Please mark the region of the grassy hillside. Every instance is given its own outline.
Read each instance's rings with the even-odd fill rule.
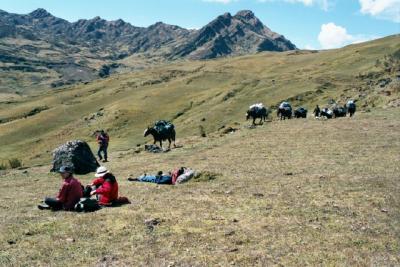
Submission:
[[[261,53],[256,55],[210,61],[185,61],[169,65],[165,65],[130,74],[116,75],[108,79],[95,81],[90,83],[24,97],[11,101],[0,102],[0,162],[16,156],[28,165],[50,162],[51,151],[63,142],[75,138],[79,138],[89,141],[94,145],[92,134],[95,129],[108,129],[112,139],[110,150],[129,150],[147,141],[142,135],[144,128],[156,120],[162,119],[172,120],[177,128],[178,137],[199,136],[201,126],[207,134],[214,133],[223,126],[244,124],[244,112],[251,103],[262,102],[269,106],[274,106],[283,100],[290,100],[295,106],[304,105],[311,110],[316,103],[325,105],[332,99],[342,103],[349,98],[358,99],[361,110],[366,110],[399,105],[399,88],[395,86],[380,88],[379,83],[380,78],[395,77],[391,70],[385,70],[388,55],[391,58],[398,56],[400,48],[400,36],[392,36],[380,40],[346,47],[342,49],[325,51],[299,51],[283,53]]]
[[[397,79],[400,55],[400,36],[391,37],[330,51],[300,51],[284,53],[261,53],[256,55],[210,61],[180,62],[81,85],[0,102],[0,163],[14,157],[22,159],[27,169],[0,170],[0,266],[229,266],[307,266],[400,266],[400,177],[400,108],[400,87]],[[60,177],[49,173],[52,149],[68,140],[79,138],[89,141],[94,150],[93,131],[103,128],[111,134],[110,161],[107,165],[119,180],[120,195],[129,197],[133,204],[86,214],[40,211],[35,207],[44,197],[54,195],[60,183]],[[323,106],[334,101],[343,104],[349,98],[357,99],[359,110],[355,117],[330,120],[303,119],[286,121],[273,120],[255,128],[246,127],[251,123],[244,121],[244,113],[249,105],[259,101],[274,108],[281,100],[289,100],[296,106],[303,105],[311,110],[317,102]],[[171,119],[177,127],[179,148],[167,153],[155,154],[137,151],[137,145],[149,141],[142,136],[144,127],[158,119]],[[188,166],[207,175],[178,186],[165,186],[128,182],[126,178],[159,171],[169,171],[180,166]],[[77,177],[86,185],[92,180],[91,175]],[[223,126],[238,128],[234,133],[224,134]],[[200,127],[208,136],[200,137]]]
[[[112,161],[108,165],[119,179],[121,195],[128,196],[133,204],[117,208],[110,208],[87,214],[40,211],[35,206],[45,195],[54,195],[60,182],[59,177],[48,173],[48,166],[0,173],[0,194],[3,200],[0,205],[0,266],[229,266],[307,266],[400,266],[400,216],[399,187],[400,115],[399,108],[394,110],[358,114],[352,119],[348,118],[326,121],[310,119],[268,123],[255,129],[243,128],[233,134],[208,138],[192,137],[183,139],[184,147],[165,154],[134,153],[130,151],[112,153]],[[159,186],[152,184],[129,183],[125,178],[134,177],[145,172],[167,171],[182,165],[201,171],[210,171],[218,175],[214,180],[194,180],[181,186]],[[85,185],[91,181],[90,176],[78,177]],[[155,220],[159,222],[156,226],[146,225],[145,220]]]

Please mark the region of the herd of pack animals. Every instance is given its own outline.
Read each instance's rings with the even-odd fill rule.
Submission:
[[[169,144],[168,148],[170,148],[172,143],[176,147],[175,141],[176,137],[176,132],[173,124],[162,120],[157,122],[153,127],[148,127],[144,132],[144,137],[152,135],[154,140],[153,144],[159,143],[162,149],[162,142],[168,140]],[[317,105],[313,113],[316,118],[324,118],[329,119],[341,117],[345,117],[348,115],[351,117],[356,113],[356,106],[355,101],[349,100],[345,106],[336,105],[331,109],[327,108],[327,107],[320,110],[319,106]],[[293,118],[307,118],[308,109],[301,107],[293,110],[291,105],[287,102],[282,102],[277,109],[277,115],[280,120],[284,120]],[[267,120],[270,110],[261,103],[258,103],[250,106],[246,113],[246,120],[252,119],[252,125],[256,126],[256,119],[260,119],[259,125]],[[160,128],[166,129],[164,131],[157,130]]]

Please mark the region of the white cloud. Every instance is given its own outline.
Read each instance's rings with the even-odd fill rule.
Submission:
[[[304,46],[304,49],[309,50],[315,50],[317,49],[313,46],[308,44]]]
[[[321,30],[318,37],[320,44],[323,49],[329,49],[338,48],[342,47],[346,45],[359,43],[372,40],[378,38],[377,36],[367,35],[362,35],[358,34],[356,35],[352,35],[348,33],[346,28],[342,27],[330,22],[321,26]]]
[[[260,2],[267,2],[278,1],[282,1],[292,3],[300,3],[305,5],[306,6],[312,6],[316,5],[321,7],[324,10],[328,10],[329,8],[332,4],[330,0],[257,0]]]
[[[368,14],[375,17],[383,19],[391,20],[395,22],[400,22],[400,0],[359,0],[359,2],[361,6],[361,13],[366,14]]]

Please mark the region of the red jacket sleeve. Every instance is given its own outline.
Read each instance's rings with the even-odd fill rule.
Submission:
[[[66,202],[67,194],[69,188],[67,183],[63,183],[62,188],[61,188],[57,197],[57,198],[60,202],[64,203]]]
[[[96,190],[96,194],[101,194],[110,193],[112,188],[110,183],[108,182],[104,182],[101,187]]]
[[[175,184],[177,179],[179,175],[177,174],[179,174],[179,170],[175,170],[174,172],[173,170],[172,177],[172,184],[174,185]]]
[[[102,178],[96,178],[98,179],[94,179],[92,182],[93,185],[98,186],[103,184],[105,180]]]

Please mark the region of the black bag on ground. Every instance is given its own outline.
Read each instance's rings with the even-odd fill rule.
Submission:
[[[75,205],[75,211],[80,212],[92,212],[96,211],[100,209],[100,206],[97,200],[96,199],[86,198],[81,198],[79,202]]]

